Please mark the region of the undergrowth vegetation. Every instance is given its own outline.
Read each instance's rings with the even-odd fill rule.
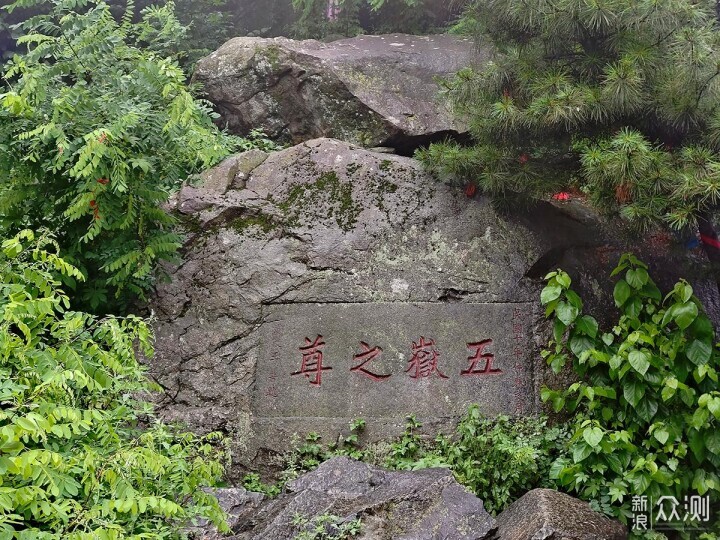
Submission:
[[[58,256],[58,245],[50,236],[24,231],[1,243],[0,258],[0,540],[69,540],[182,539],[182,529],[201,516],[227,531],[217,500],[200,488],[216,484],[223,472],[227,452],[219,434],[198,437],[157,421],[151,405],[139,397],[153,389],[136,357],[136,346],[146,356],[152,355],[152,333],[145,321],[135,317],[99,319],[87,313],[72,311],[69,299],[60,288],[60,276],[82,280],[82,273]]]

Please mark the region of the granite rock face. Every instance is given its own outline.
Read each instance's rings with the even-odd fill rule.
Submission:
[[[470,403],[479,403],[483,413],[532,414],[540,409],[538,386],[552,383],[538,351],[548,336],[538,299],[544,273],[561,266],[573,276],[589,313],[607,316],[613,284],[606,276],[628,244],[637,242],[607,228],[582,205],[541,204],[517,217],[499,215],[485,198],[467,198],[461,190],[432,179],[413,159],[376,153],[331,139],[316,139],[270,155],[253,151],[235,156],[206,174],[206,187],[185,187],[175,200],[175,208],[185,219],[189,233],[180,267],[170,268],[172,282],[160,285],[150,305],[156,316],[156,355],[150,366],[151,374],[165,390],[159,407],[166,418],[180,420],[199,430],[225,430],[236,441],[236,473],[267,461],[270,454],[288,449],[294,434],[320,433],[326,443],[334,441],[352,419],[366,418],[365,443],[402,434],[406,416],[414,413],[430,432],[451,428]],[[682,275],[694,281],[684,251],[676,256],[669,245],[652,244],[639,252],[664,287]],[[695,281],[696,291],[703,297],[703,282]]]
[[[466,128],[454,119],[438,95],[440,88],[435,78],[447,76],[476,62],[484,61],[483,55],[476,53],[470,40],[447,35],[419,36],[400,35],[362,36],[326,43],[313,40],[296,41],[285,38],[234,38],[198,63],[194,79],[203,84],[205,97],[215,104],[221,116],[220,123],[234,133],[245,134],[254,128],[260,128],[271,136],[295,143],[319,137],[331,137],[368,147],[390,146],[400,153],[409,153],[420,145],[449,136],[465,134]]]
[[[495,520],[484,510],[482,501],[461,487],[447,469],[429,469],[418,471],[387,471],[348,458],[338,457],[325,462],[313,471],[288,484],[285,492],[276,499],[263,504],[253,516],[232,516],[234,535],[231,540],[288,540],[296,537],[306,527],[312,527],[318,517],[329,514],[338,518],[337,524],[361,519],[360,540],[392,539],[397,540],[481,540],[489,538],[495,529]],[[296,515],[302,516],[304,525],[294,523]]]
[[[546,540],[625,540],[628,535],[626,527],[619,522],[602,515],[591,509],[588,503],[551,489],[534,489],[516,501],[497,517],[498,528],[495,540]]]

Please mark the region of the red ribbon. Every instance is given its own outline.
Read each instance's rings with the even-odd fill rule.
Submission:
[[[709,245],[717,249],[720,249],[720,240],[711,237],[706,235],[701,234],[700,237],[701,241],[705,244]]]

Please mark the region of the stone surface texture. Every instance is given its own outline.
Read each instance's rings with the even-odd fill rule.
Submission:
[[[551,489],[534,489],[513,503],[497,517],[498,529],[494,540],[625,540],[628,535],[626,527],[619,522],[608,518],[592,510],[588,503]]]
[[[452,405],[456,387],[459,402],[478,401],[486,412],[528,413],[539,410],[538,385],[554,383],[538,354],[549,335],[538,300],[544,274],[560,266],[570,272],[589,313],[611,321],[609,272],[629,243],[638,241],[604,225],[580,203],[542,203],[516,217],[498,214],[484,197],[467,198],[462,191],[427,175],[413,159],[372,152],[332,139],[317,139],[269,155],[254,151],[235,156],[206,174],[207,186],[184,187],[174,204],[186,223],[188,234],[181,266],[168,269],[173,280],[159,286],[150,306],[156,317],[156,355],[150,364],[151,374],[165,390],[159,408],[166,418],[180,420],[199,430],[224,430],[236,441],[236,475],[290,446],[293,434],[319,433],[325,442],[333,442],[350,421],[364,415],[367,422],[363,443],[402,434],[407,413],[414,410],[429,432],[452,427],[461,411]],[[671,240],[647,242],[638,252],[666,288],[679,276],[688,277],[705,303],[717,302],[717,289],[694,277],[685,251],[674,252]],[[440,351],[437,367],[449,377],[409,377],[410,341],[433,337]],[[495,339],[490,349],[504,374],[461,378],[460,368],[472,355],[465,342]],[[312,376],[290,375],[301,368],[300,345],[322,334],[327,344],[322,383],[314,386]],[[375,381],[349,369],[362,339],[384,348],[383,359],[367,365],[378,374],[393,373],[389,381]],[[380,391],[372,384],[387,385],[392,391]],[[293,350],[271,349],[281,343]]]
[[[263,504],[251,518],[233,516],[235,536],[231,540],[287,540],[296,537],[302,530],[302,526],[292,524],[297,514],[312,525],[315,518],[325,514],[337,516],[340,523],[361,519],[362,525],[358,540],[478,540],[489,539],[495,528],[495,520],[484,510],[482,501],[461,487],[447,469],[429,469],[418,471],[388,471],[344,457],[338,457],[324,463],[315,470],[288,484],[284,493],[274,500]]]
[[[203,85],[205,97],[214,103],[221,116],[220,123],[234,133],[245,134],[256,127],[273,137],[298,142],[319,137],[332,137],[367,147],[388,146],[407,152],[428,141],[466,133],[466,128],[455,120],[439,96],[438,77],[446,77],[463,68],[487,60],[485,55],[476,53],[471,40],[448,35],[419,36],[397,35],[362,36],[326,43],[314,40],[296,41],[285,38],[234,38],[198,63],[193,79]]]
[[[414,471],[389,471],[344,457],[336,457],[289,483],[277,499],[265,499],[262,495],[235,488],[215,490],[222,508],[228,513],[233,534],[227,540],[286,540],[294,538],[306,528],[312,528],[319,516],[335,515],[335,525],[361,519],[359,540],[625,540],[628,534],[625,526],[592,510],[587,503],[551,489],[537,489],[530,491],[494,518],[485,511],[482,501],[459,485],[447,469],[429,469]],[[194,531],[195,537],[204,540],[219,540],[219,536],[206,525]],[[294,522],[297,515],[302,516],[304,524]]]

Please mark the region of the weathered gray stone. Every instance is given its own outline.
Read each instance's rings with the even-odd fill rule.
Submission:
[[[620,523],[592,510],[588,503],[551,489],[536,489],[529,492],[512,504],[497,517],[498,528],[495,538],[501,540],[623,540],[628,536],[626,527]]]
[[[362,526],[358,540],[392,539],[397,540],[481,540],[490,537],[495,528],[494,519],[484,510],[482,501],[462,488],[454,479],[451,472],[445,469],[431,469],[408,472],[386,471],[348,458],[340,457],[328,461],[289,484],[286,492],[277,499],[262,506],[252,519],[237,523],[233,540],[285,540],[294,538],[303,530],[292,522],[297,514],[310,523],[319,516],[326,514],[337,516],[345,523],[360,518]]]
[[[484,58],[475,51],[471,40],[448,35],[422,36],[397,35],[363,36],[326,43],[313,40],[296,41],[285,38],[234,38],[198,63],[194,79],[203,84],[205,96],[216,105],[222,122],[232,133],[245,134],[257,127],[273,137],[298,142],[318,137],[332,137],[368,147],[389,146],[408,153],[420,144],[447,136],[466,133],[466,128],[454,118],[438,95],[440,88],[435,78],[447,76]]]
[[[231,529],[236,530],[247,525],[255,516],[266,499],[263,494],[248,491],[240,487],[226,488],[208,489],[218,500],[220,506],[227,515],[227,524]],[[219,533],[211,523],[204,521],[188,530],[194,540],[220,540],[227,539],[227,535]]]
[[[468,401],[478,401],[485,413],[537,411],[538,386],[550,379],[538,350],[548,337],[538,299],[544,273],[559,267],[569,271],[591,314],[609,319],[613,283],[607,277],[621,253],[636,240],[606,226],[580,204],[541,204],[516,216],[499,215],[485,198],[468,199],[461,190],[434,180],[412,159],[375,153],[333,140],[317,139],[270,155],[244,154],[236,158],[237,177],[212,184],[214,188],[186,187],[177,198],[177,207],[187,215],[189,234],[182,266],[169,269],[173,281],[159,286],[150,306],[156,314],[157,353],[150,372],[165,390],[161,410],[167,419],[177,419],[204,430],[226,430],[236,441],[237,466],[250,466],[289,446],[293,433],[318,432],[326,442],[334,441],[351,419],[367,417],[366,442],[402,434],[407,412],[415,412],[430,432],[452,427]],[[702,282],[694,278],[685,251],[675,254],[672,244],[647,243],[637,251],[665,287],[684,275],[702,292]],[[435,340],[439,352],[438,367],[449,379],[435,375],[413,379],[407,370],[412,344],[422,337]],[[313,376],[291,375],[302,367],[301,346],[320,335],[326,340],[326,367],[320,385],[312,385]],[[460,372],[473,354],[466,344],[492,338],[487,350],[503,373],[462,377]],[[375,381],[349,368],[363,341],[384,348],[382,359],[370,362],[374,373],[392,374],[392,379]]]

